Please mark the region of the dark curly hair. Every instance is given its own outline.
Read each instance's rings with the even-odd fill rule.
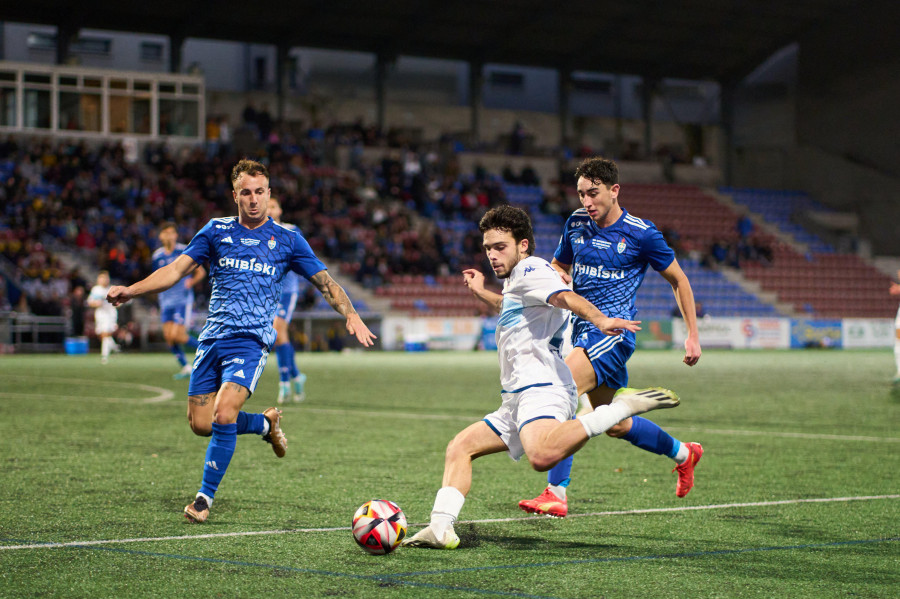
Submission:
[[[619,182],[617,165],[614,161],[597,156],[585,159],[577,168],[575,172],[575,176],[576,180],[581,177],[589,180],[593,183],[602,183],[608,187],[611,187]]]
[[[529,215],[522,209],[509,205],[500,205],[487,211],[479,222],[479,230],[483,233],[491,229],[495,229],[511,233],[517,244],[524,239],[528,239],[528,247],[525,253],[529,256],[533,255],[535,247],[534,235],[531,221]]]

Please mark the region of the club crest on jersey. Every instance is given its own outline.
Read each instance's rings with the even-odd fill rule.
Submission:
[[[260,241],[261,240],[250,238],[241,238],[241,243],[247,246],[255,246],[259,245]]]
[[[626,245],[624,237],[623,237],[617,245],[616,248],[618,253],[623,253],[626,248]]]
[[[274,236],[273,236],[268,240],[267,244],[270,250],[274,250],[276,246],[276,242],[274,238]]]

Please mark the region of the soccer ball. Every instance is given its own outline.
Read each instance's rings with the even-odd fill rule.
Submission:
[[[407,529],[407,520],[399,506],[391,501],[375,499],[367,502],[360,507],[353,516],[352,525],[352,531],[357,544],[370,554],[379,555],[387,554],[397,548],[406,535]]]

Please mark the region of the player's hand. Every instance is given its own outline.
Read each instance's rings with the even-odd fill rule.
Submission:
[[[475,269],[467,269],[462,272],[464,279],[464,283],[474,294],[484,290],[484,284],[485,278],[483,273]]]
[[[895,296],[900,296],[900,284],[892,282],[890,286],[889,291],[890,295]]]
[[[358,314],[355,313],[348,315],[346,322],[347,331],[352,335],[365,347],[370,347],[374,345],[374,341],[377,337],[369,330]]]
[[[618,336],[626,330],[634,332],[641,330],[640,323],[642,321],[635,321],[618,318],[606,318],[598,328],[603,334],[610,336]]]
[[[128,287],[122,286],[112,286],[108,292],[106,299],[109,303],[116,307],[117,307],[129,301],[133,298],[133,295],[129,292]]]
[[[693,366],[698,363],[701,355],[701,347],[698,339],[689,337],[685,341],[685,356],[683,360],[684,363],[689,366]]]

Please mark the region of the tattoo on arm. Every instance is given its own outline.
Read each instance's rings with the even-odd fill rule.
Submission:
[[[341,286],[329,275],[327,271],[321,271],[312,277],[312,281],[332,308],[341,315],[346,316],[356,313],[348,296]]]
[[[195,395],[188,398],[190,404],[200,406],[206,406],[215,399],[216,393],[206,393],[208,394]]]

